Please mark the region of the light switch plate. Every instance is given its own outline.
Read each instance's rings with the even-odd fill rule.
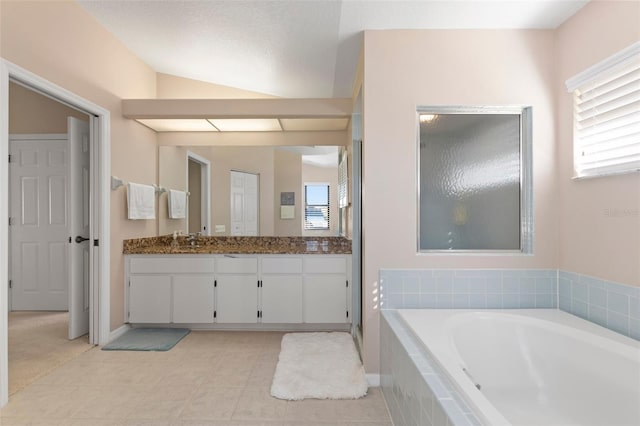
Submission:
[[[225,225],[215,225],[215,232],[218,233],[222,233],[226,231],[226,229]]]

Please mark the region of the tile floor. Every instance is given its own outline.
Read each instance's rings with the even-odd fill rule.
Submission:
[[[368,396],[357,400],[319,400],[283,401],[270,397],[269,391],[278,356],[283,333],[267,332],[238,332],[194,331],[169,352],[144,352],[102,351],[98,347],[85,352],[11,396],[9,404],[0,411],[0,425],[170,425],[253,426],[329,426],[392,426],[380,388],[370,388]]]
[[[20,311],[9,313],[8,320],[9,395],[12,395],[80,354],[92,348],[86,336],[70,341],[68,337],[68,312],[42,312]]]

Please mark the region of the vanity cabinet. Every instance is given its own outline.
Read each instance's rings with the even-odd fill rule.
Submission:
[[[211,256],[195,255],[167,256],[128,256],[125,267],[127,277],[125,284],[128,288],[126,322],[135,323],[212,323],[214,319],[214,305],[215,265]]]
[[[135,323],[167,323],[171,321],[170,309],[171,309],[171,276],[162,276],[141,274],[131,275],[129,282],[129,310],[128,321]]]
[[[304,296],[303,300],[304,322],[309,323],[343,323],[350,322],[348,305],[349,295],[348,264],[345,256],[313,256],[304,258]]]
[[[258,255],[176,254],[172,255],[127,255],[125,263],[125,323],[190,324],[206,329],[206,324],[219,324],[218,328],[228,324],[233,328],[238,324],[255,328],[275,327],[286,328],[297,324],[304,329],[304,324],[318,325],[331,323],[331,327],[350,324],[350,255]]]
[[[224,257],[216,259],[217,265],[217,296],[216,315],[218,323],[258,323],[258,259],[254,257]]]
[[[265,257],[261,259],[261,313],[261,319],[263,323],[303,323],[302,301],[303,277],[302,279],[303,263],[303,257],[283,256]]]
[[[174,275],[172,281],[173,308],[172,323],[213,323],[215,314],[214,300],[215,280],[213,276],[209,275]]]

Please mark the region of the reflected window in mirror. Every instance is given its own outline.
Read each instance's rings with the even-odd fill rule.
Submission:
[[[330,207],[330,185],[325,183],[305,183],[304,188],[305,197],[304,230],[328,230],[330,227],[329,217]]]
[[[418,251],[423,252],[502,252],[531,253],[532,249],[531,112],[530,107],[419,107],[418,112]]]

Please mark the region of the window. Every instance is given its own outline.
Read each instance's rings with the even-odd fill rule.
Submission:
[[[568,91],[573,93],[574,113],[574,165],[576,177],[586,177],[599,176],[636,171],[640,171],[640,41],[607,59],[591,67],[570,79],[566,83]]]
[[[329,224],[329,184],[319,183],[315,183],[311,184],[305,184],[305,205],[304,230],[326,230],[330,229]]]
[[[424,252],[510,252],[531,253],[533,245],[531,158],[531,109],[519,107],[443,107],[418,107],[419,145],[418,164],[418,250]]]

